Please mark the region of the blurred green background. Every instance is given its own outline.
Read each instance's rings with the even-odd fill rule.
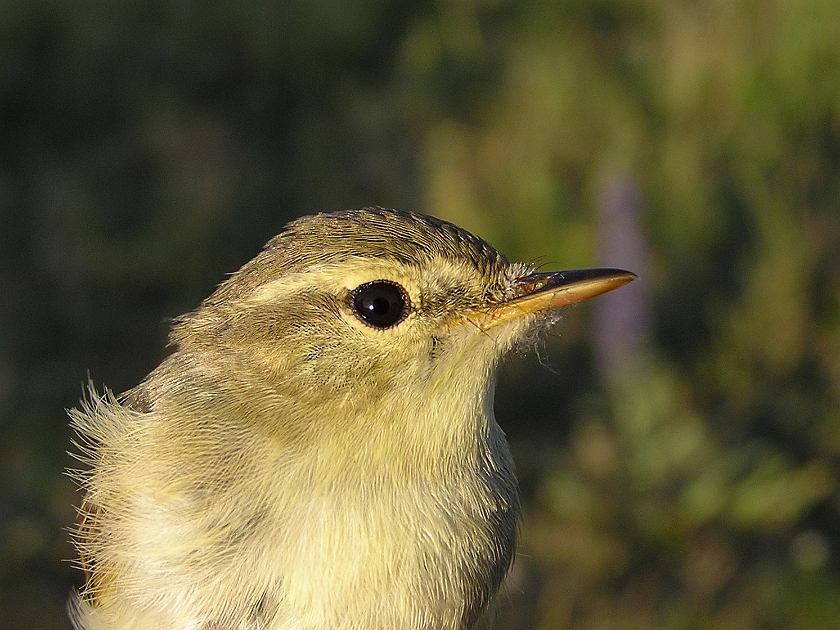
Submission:
[[[430,213],[470,229],[513,257],[553,269],[602,264],[633,269],[640,281],[575,310],[531,357],[513,357],[503,369],[496,414],[511,439],[526,496],[521,555],[507,588],[501,627],[515,629],[840,629],[840,17],[837,0],[619,0],[227,1],[4,0],[0,5],[0,624],[4,628],[68,629],[63,602],[82,577],[67,560],[75,555],[66,538],[79,497],[62,468],[72,465],[66,408],[76,404],[87,376],[120,392],[134,385],[165,356],[166,319],[191,309],[296,215],[377,204]]]

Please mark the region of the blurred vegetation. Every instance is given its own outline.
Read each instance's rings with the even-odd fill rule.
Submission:
[[[4,628],[68,628],[63,601],[82,577],[65,560],[74,556],[65,535],[79,498],[63,473],[71,438],[63,408],[75,405],[87,374],[120,392],[137,383],[165,354],[166,319],[190,309],[296,215],[375,204],[427,212],[463,225],[515,258],[558,269],[600,263],[634,269],[641,280],[570,315],[533,358],[516,357],[504,367],[496,411],[514,446],[526,500],[522,553],[509,585],[500,626],[515,629],[675,629],[840,628],[840,4],[831,0],[713,2],[709,0],[460,0],[339,3],[325,0],[140,2],[7,0],[0,5],[0,598]]]

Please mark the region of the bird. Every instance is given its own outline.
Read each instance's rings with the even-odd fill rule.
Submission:
[[[78,407],[69,411],[80,470],[71,471],[83,494],[73,538],[86,581],[67,606],[75,630],[463,630],[491,627],[497,594],[515,555],[521,508],[513,457],[492,409],[497,368],[506,354],[533,347],[541,334],[560,320],[564,307],[622,286],[637,277],[629,271],[600,268],[547,273],[509,260],[484,241],[450,223],[425,215],[374,207],[302,217],[292,222],[193,311],[173,320],[169,341],[172,351],[139,385],[120,395],[90,386]]]

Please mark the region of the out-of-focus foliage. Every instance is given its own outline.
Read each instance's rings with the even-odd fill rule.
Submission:
[[[295,215],[372,204],[424,211],[462,224],[516,258],[556,268],[602,263],[636,270],[641,279],[568,318],[535,359],[510,361],[502,375],[496,411],[513,444],[526,498],[522,549],[499,620],[504,628],[733,628],[840,628],[840,3],[824,0],[751,2],[559,0],[331,3],[324,0],[220,2],[7,1],[0,6],[0,477],[0,618],[8,628],[67,628],[62,602],[80,577],[65,560],[73,555],[65,534],[78,498],[62,471],[71,437],[61,408],[74,405],[87,374],[119,391],[137,383],[164,354],[165,318],[189,309]]]

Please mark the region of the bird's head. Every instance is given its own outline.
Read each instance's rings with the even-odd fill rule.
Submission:
[[[485,405],[499,359],[520,343],[534,338],[534,332],[556,322],[562,307],[621,286],[635,277],[629,272],[611,269],[540,273],[528,265],[511,263],[488,244],[451,224],[425,216],[375,208],[306,217],[293,222],[267,245],[263,252],[227,280],[194,312],[177,320],[171,339],[180,349],[232,360],[253,379],[277,392],[278,399],[299,405],[320,422],[354,422],[360,417],[375,425],[377,414],[386,422],[398,410],[430,411],[440,416],[466,416]]]

